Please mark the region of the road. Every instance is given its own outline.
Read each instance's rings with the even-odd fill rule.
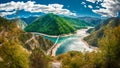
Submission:
[[[56,41],[53,46],[49,49],[48,48],[47,55],[51,55],[53,53],[51,53],[54,48],[55,48],[60,37],[60,35],[59,35],[56,40]]]
[[[57,38],[59,36],[57,35],[50,35],[41,33],[35,32],[29,32],[33,34],[40,35],[50,37]],[[65,37],[73,35],[71,34],[65,34],[61,35],[61,37]]]
[[[29,43],[31,40],[35,39],[35,37],[32,33],[32,37],[25,42],[25,44]]]

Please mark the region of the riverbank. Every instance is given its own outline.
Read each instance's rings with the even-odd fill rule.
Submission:
[[[58,44],[52,49],[51,57],[52,56],[56,56],[56,52],[59,47],[60,47],[62,43]]]
[[[47,51],[47,55],[51,55],[53,53],[51,53],[54,48],[55,48],[60,37],[61,36],[58,36],[56,41],[53,46],[49,49]]]
[[[83,52],[83,51],[85,49],[85,50],[90,52],[93,51],[95,48],[87,44],[87,42],[82,39],[90,34],[89,33],[86,33],[87,30],[88,30],[89,28],[88,29],[81,29],[76,31],[76,34],[74,34],[78,38],[73,40],[74,43],[77,43],[81,45],[82,44],[81,48],[84,48],[84,49],[81,49],[81,52]],[[51,52],[52,54],[51,54],[52,56],[56,56],[56,52],[60,46],[65,43],[65,41],[69,41],[70,39],[67,39],[62,42],[58,44],[52,49],[52,52]],[[80,44],[80,43],[82,43]],[[73,44],[72,45],[73,45]]]
[[[80,40],[85,43],[87,47],[92,48],[90,49],[96,50],[98,48],[93,46],[92,46],[87,43],[84,39]]]

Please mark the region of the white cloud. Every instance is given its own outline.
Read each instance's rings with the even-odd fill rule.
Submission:
[[[101,8],[98,6],[96,6],[96,8]]]
[[[83,2],[80,4],[84,5],[87,3]]]
[[[80,3],[86,8],[87,7],[85,2]]]
[[[94,3],[97,1],[95,0],[86,0],[86,1]]]
[[[95,9],[92,10],[92,11],[103,16],[113,17],[117,17],[120,11],[120,0],[103,0],[103,3],[102,0],[95,0],[97,1],[101,1],[101,3],[102,1],[101,6],[105,8]],[[93,0],[86,0],[90,2]]]
[[[46,13],[50,13],[61,14],[69,16],[70,15],[76,16],[76,13],[73,13],[67,9],[64,9],[63,6],[65,5],[57,4],[47,4],[49,5],[36,4],[36,2],[34,1],[21,2],[17,2],[11,1],[12,2],[1,4],[0,5],[0,11],[4,11],[9,12],[9,16],[10,14],[9,10],[10,11],[21,10],[27,11],[33,13],[37,13],[35,12],[40,13],[38,12]],[[3,16],[7,15],[6,13],[5,15],[1,15]],[[2,12],[0,12],[0,13],[4,13]]]
[[[1,17],[8,15],[15,14],[17,12],[15,11],[11,12],[0,12],[0,16],[3,16]]]
[[[85,0],[92,3],[94,3],[97,2],[95,3],[101,2],[104,0]]]
[[[84,5],[85,8],[88,6]]]
[[[88,6],[91,10],[93,8],[92,5],[88,5]]]

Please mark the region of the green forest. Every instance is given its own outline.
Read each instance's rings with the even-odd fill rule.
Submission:
[[[40,17],[25,28],[25,31],[30,32],[38,32],[51,35],[58,35],[65,34],[74,33],[77,29],[86,28],[86,26],[91,25],[83,21],[76,19],[72,18],[62,17],[51,13]]]

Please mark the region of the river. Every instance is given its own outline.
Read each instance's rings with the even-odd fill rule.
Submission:
[[[76,31],[76,33],[70,36],[64,37],[60,37],[60,39],[59,39],[57,44],[56,47],[53,48],[52,52],[52,56],[58,55],[64,53],[68,52],[69,51],[79,51],[83,52],[88,51],[90,52],[93,51],[93,48],[89,47],[89,46],[84,40],[83,42],[83,38],[89,35],[89,34],[85,32],[90,28],[86,29],[81,29]],[[46,38],[53,41],[54,43],[56,40],[56,38],[44,36]]]

